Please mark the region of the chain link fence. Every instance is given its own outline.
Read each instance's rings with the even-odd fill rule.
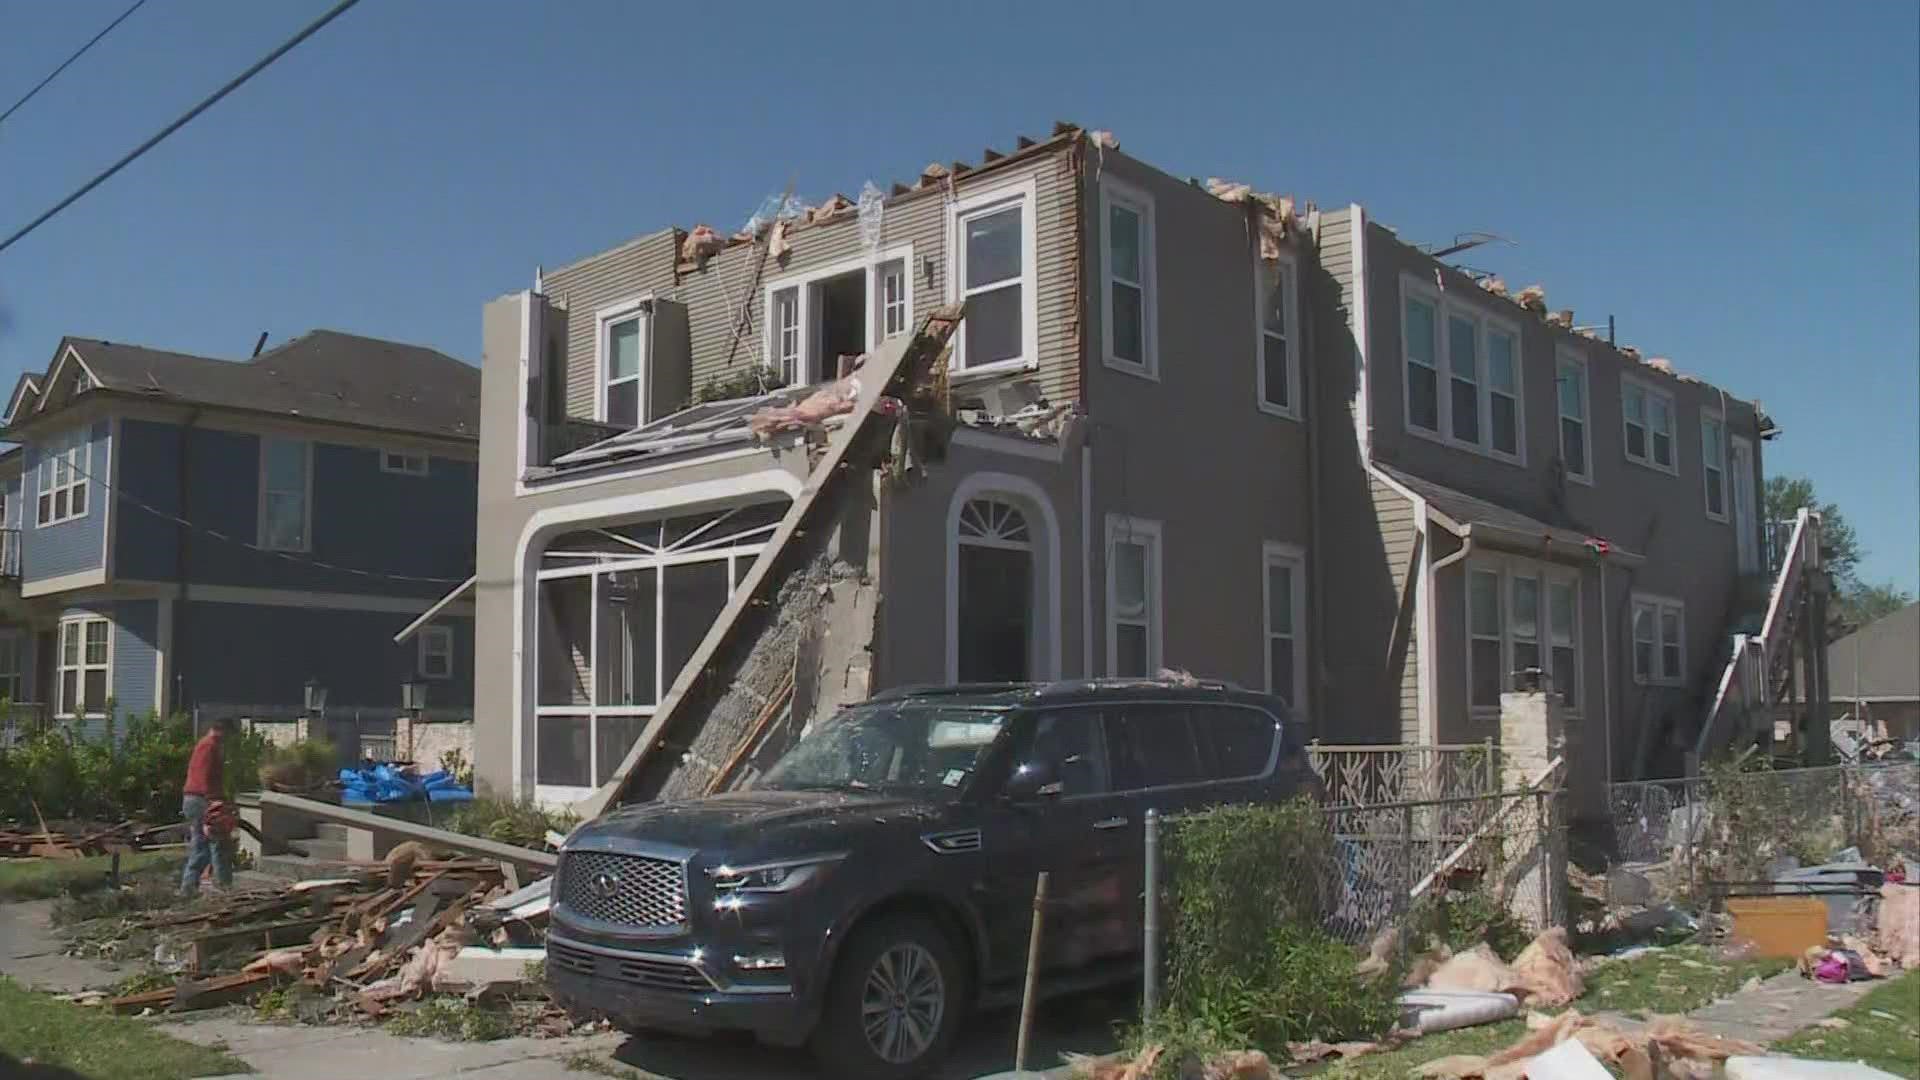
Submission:
[[[1920,858],[1920,763],[1907,762],[1745,772],[1717,771],[1690,779],[1612,784],[1609,796],[1616,864],[1608,876],[1608,902],[1617,905],[1673,904],[1704,909],[1730,884],[1764,881],[1790,857],[1798,866],[1816,865],[1856,856],[1871,865],[1884,866],[1897,858]]]

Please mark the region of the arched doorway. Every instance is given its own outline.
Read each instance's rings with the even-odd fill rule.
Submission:
[[[966,500],[959,515],[957,541],[957,679],[962,682],[1020,682],[1033,680],[1034,593],[1035,579],[1032,526],[1018,505],[993,494]]]

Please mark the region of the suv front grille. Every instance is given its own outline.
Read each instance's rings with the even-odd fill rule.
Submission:
[[[687,893],[684,866],[680,862],[639,856],[595,851],[569,851],[562,861],[557,899],[568,910],[586,918],[623,927],[653,930],[682,928],[687,922]]]
[[[672,959],[623,955],[601,955],[549,938],[546,955],[550,965],[578,975],[614,979],[650,988],[675,991],[702,992],[714,989],[713,982],[693,966]]]

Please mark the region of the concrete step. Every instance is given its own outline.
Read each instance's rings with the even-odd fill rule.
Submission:
[[[315,824],[315,837],[322,841],[346,843],[348,839],[348,827],[342,824],[328,823]]]
[[[258,857],[253,868],[254,873],[285,881],[311,880],[339,876],[349,876],[356,871],[364,871],[363,867],[294,855],[278,855]]]
[[[347,858],[347,841],[343,839],[336,840],[320,839],[297,839],[288,841],[287,845],[293,852],[311,859],[321,861],[344,862]]]

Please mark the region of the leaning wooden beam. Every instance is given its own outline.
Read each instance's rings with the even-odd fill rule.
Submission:
[[[660,702],[655,713],[608,783],[575,807],[583,817],[593,818],[620,801],[682,704],[709,673],[709,668],[742,629],[745,615],[753,604],[771,604],[786,576],[796,569],[783,556],[794,538],[810,525],[823,495],[843,480],[849,469],[848,455],[871,425],[883,398],[901,393],[897,377],[934,363],[959,325],[964,309],[954,304],[934,310],[921,323],[916,333],[886,342],[853,376],[859,383],[859,398],[843,424],[832,433],[828,446],[758,558]]]
[[[1555,776],[1563,766],[1563,757],[1554,757],[1543,769],[1539,776],[1528,785],[1526,791],[1500,797],[1506,800],[1504,805],[1492,815],[1450,853],[1410,891],[1410,898],[1417,900],[1438,881],[1444,878],[1494,827],[1502,822],[1514,809]]]
[[[450,850],[491,860],[508,862],[522,869],[551,874],[558,858],[553,854],[376,815],[331,804],[277,792],[262,792],[260,798],[261,804],[301,814],[309,818],[377,832],[385,832],[419,841],[431,848]]]

